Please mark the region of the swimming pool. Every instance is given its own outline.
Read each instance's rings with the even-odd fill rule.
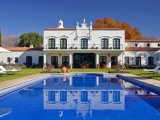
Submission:
[[[147,90],[141,88],[123,80],[117,79],[118,78],[107,77],[107,75],[99,74],[74,74],[72,75],[53,76],[43,80],[42,80],[34,84],[11,93],[3,96],[0,99],[0,120],[62,120],[60,119],[67,120],[103,120],[160,120],[160,96]]]

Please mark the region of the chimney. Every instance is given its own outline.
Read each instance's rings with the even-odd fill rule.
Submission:
[[[32,45],[30,45],[30,48],[34,48],[34,46]]]

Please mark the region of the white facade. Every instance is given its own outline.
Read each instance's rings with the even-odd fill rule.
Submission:
[[[11,59],[10,63],[17,63],[21,64],[26,63],[26,56],[32,56],[32,59],[30,63],[34,64],[43,63],[44,65],[49,64],[53,65],[55,67],[61,67],[62,65],[69,66],[75,68],[87,67],[88,68],[109,68],[117,64],[123,64],[121,65],[127,64],[131,66],[154,66],[160,64],[160,52],[155,52],[160,50],[160,40],[125,40],[125,31],[122,29],[116,29],[92,28],[92,22],[88,26],[84,18],[83,24],[79,25],[78,21],[75,28],[65,28],[61,19],[59,22],[57,28],[50,28],[44,29],[44,40],[43,44],[44,48],[43,49],[35,50],[36,48],[31,49],[27,50],[23,48],[17,48],[11,49],[5,48],[12,51],[12,53],[0,53],[0,63],[8,63],[8,57],[12,58]],[[18,62],[15,62],[15,58],[18,58]],[[41,59],[38,58],[41,56]]]
[[[41,50],[24,50],[22,47],[21,50],[15,50],[17,51],[12,50],[14,51],[11,50],[13,48],[7,48],[10,49],[12,52],[6,53],[0,53],[0,63],[13,64],[27,64],[27,62],[30,63],[30,67],[31,66],[35,64],[38,64],[43,63],[43,58],[42,60],[43,56],[43,51]],[[27,49],[29,49],[28,47]],[[40,58],[41,56],[41,60]]]

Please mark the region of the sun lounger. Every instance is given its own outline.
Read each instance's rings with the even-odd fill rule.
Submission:
[[[160,70],[160,66],[158,66],[153,69],[143,69],[144,72],[154,72]]]
[[[0,68],[0,74],[5,74],[6,72],[1,70]]]
[[[18,70],[17,69],[13,69],[7,70],[2,66],[0,66],[1,71],[6,72],[18,72]]]

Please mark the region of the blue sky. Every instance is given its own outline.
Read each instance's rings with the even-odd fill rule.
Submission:
[[[58,20],[61,19],[64,21],[64,27],[75,27],[77,21],[81,22],[85,17],[87,22],[94,21],[98,18],[104,18],[108,16],[114,19],[129,23],[133,26],[139,28],[141,32],[145,35],[152,35],[160,37],[160,0],[0,0],[0,27],[1,25],[3,35],[19,35],[25,32],[37,32],[43,35],[43,29],[49,27],[57,27]]]

